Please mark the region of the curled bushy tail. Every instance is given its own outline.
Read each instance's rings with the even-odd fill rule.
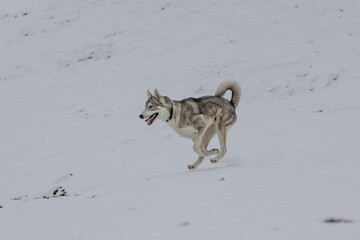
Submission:
[[[221,83],[217,90],[215,94],[216,97],[222,97],[228,89],[232,91],[232,96],[230,102],[234,107],[235,108],[238,106],[241,94],[241,89],[238,83],[233,81],[226,81],[222,83]]]

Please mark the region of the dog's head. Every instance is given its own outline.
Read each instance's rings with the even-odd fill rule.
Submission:
[[[164,97],[160,95],[157,89],[154,90],[154,95],[151,94],[149,90],[147,91],[148,99],[145,105],[145,109],[139,117],[142,119],[146,119],[145,122],[149,125],[150,125],[158,118],[163,121],[167,121],[169,119],[170,115],[170,110],[172,107],[171,101],[168,97]]]

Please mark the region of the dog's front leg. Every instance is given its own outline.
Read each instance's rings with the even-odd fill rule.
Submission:
[[[204,158],[205,157],[200,157],[199,155],[199,159],[198,157],[197,161],[190,165],[188,165],[188,169],[194,169],[198,167],[202,162]]]

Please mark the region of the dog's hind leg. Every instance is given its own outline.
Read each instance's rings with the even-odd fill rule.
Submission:
[[[206,154],[206,156],[219,153],[219,151],[218,149],[206,150],[209,143],[215,133],[215,129],[214,125],[211,125],[206,131],[203,137],[201,147],[203,152],[204,150]],[[188,165],[189,170],[190,169],[194,169],[198,167],[202,162],[205,157],[201,156],[200,155],[196,162],[192,163],[194,164]]]
[[[213,162],[211,163],[216,163],[225,155],[227,151],[226,144],[226,133],[228,129],[225,127],[221,125],[217,125],[219,126],[216,126],[216,131],[219,139],[220,145],[220,153],[209,161]]]
[[[204,135],[206,131],[205,127],[201,128],[198,133],[196,138],[194,140],[194,144],[193,148],[194,152],[195,152],[199,155],[199,159],[198,157],[197,161],[190,165],[188,165],[188,169],[193,169],[200,165],[204,158],[205,158],[206,154],[203,150],[201,144],[202,146],[202,140]]]
[[[194,140],[193,139],[194,143],[193,148],[194,152],[198,154],[200,157],[204,157],[207,156],[206,152],[202,145],[203,145],[203,138],[206,132],[208,127],[206,126],[202,126],[198,131]]]
[[[215,126],[216,125],[211,125],[207,130],[205,134],[204,135],[202,143],[202,149],[206,154],[206,156],[217,154],[219,153],[219,150],[215,148],[216,149],[207,150],[207,147],[209,143],[215,134],[216,133]]]

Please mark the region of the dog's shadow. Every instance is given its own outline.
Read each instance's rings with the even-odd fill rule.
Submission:
[[[238,168],[244,166],[244,164],[240,157],[233,157],[231,158],[226,158],[222,159],[219,163],[213,164],[207,166],[201,165],[202,167],[194,169],[178,172],[168,174],[153,176],[149,178],[161,178],[175,176],[184,175],[195,174],[205,172],[211,172],[229,168]]]
[[[209,167],[199,168],[192,170],[188,171],[188,173],[191,172],[189,173],[195,172],[193,173],[200,172],[205,172],[214,171],[222,169],[230,168],[234,168],[243,166],[243,164],[240,158],[236,158],[234,157],[232,158],[225,158],[220,161],[220,162],[215,164],[211,164]]]

